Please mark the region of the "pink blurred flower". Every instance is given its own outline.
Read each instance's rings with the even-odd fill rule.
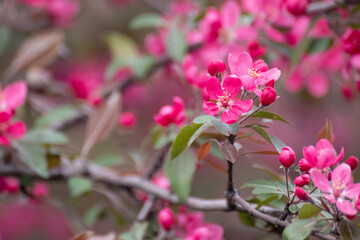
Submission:
[[[6,146],[11,145],[11,140],[14,139],[21,139],[24,135],[26,132],[26,126],[23,122],[19,121],[15,122],[11,122],[11,114],[10,114],[6,112],[0,112],[0,145],[2,145]]]
[[[21,81],[17,81],[17,82],[7,85],[2,91],[0,88],[0,112],[6,112],[12,114],[16,109],[17,108],[23,105],[25,101],[27,93],[27,86],[25,82]]]
[[[292,14],[298,16],[298,15],[302,15],[306,13],[306,9],[309,2],[309,0],[286,0],[285,2],[287,10]]]
[[[344,51],[352,55],[359,54],[360,52],[360,30],[354,30],[348,27],[342,37],[343,47]]]
[[[162,38],[160,34],[157,34],[151,33],[147,35],[145,39],[145,46],[147,51],[154,56],[160,56],[164,55],[166,51],[163,40],[165,38]]]
[[[186,236],[185,240],[222,240],[223,232],[223,228],[220,226],[215,224],[209,223],[205,223],[207,224],[203,224],[194,229]]]
[[[20,184],[18,179],[17,178],[9,177],[7,178],[6,179],[6,191],[7,189],[8,193],[13,194],[11,193],[16,193],[18,192],[20,188]]]
[[[173,123],[178,126],[182,124],[184,122],[185,118],[184,102],[183,101],[180,97],[175,96],[174,98],[173,96],[173,106],[167,105],[163,106],[160,110],[159,113],[154,116],[154,119],[156,123],[164,127],[165,127]]]
[[[216,74],[220,74],[224,73],[226,69],[226,65],[225,64],[222,60],[218,59],[214,59],[210,61],[208,65],[208,72],[211,76],[215,76]]]
[[[312,146],[304,147],[303,150],[303,156],[306,160],[312,167],[312,168],[316,168],[320,170],[323,170],[336,164],[341,161],[344,155],[344,149],[342,148],[340,153],[336,156],[332,145],[328,140],[324,139],[320,139],[316,145],[316,147]]]
[[[254,91],[258,85],[265,85],[268,81],[272,80],[277,81],[281,75],[281,71],[276,68],[273,68],[268,70],[268,66],[264,62],[263,60],[258,60],[254,62],[253,61],[249,53],[245,52],[241,52],[238,56],[233,56],[230,53],[228,57],[229,66],[231,73],[237,75],[241,80],[242,85],[246,90],[250,91]]]
[[[250,54],[252,58],[257,58],[261,56],[265,55],[266,51],[266,49],[265,47],[260,45],[257,41],[255,41],[251,42],[248,46],[248,49]]]
[[[167,231],[168,231],[173,227],[175,222],[174,217],[174,215],[171,209],[169,208],[165,208],[161,210],[158,215],[158,219],[159,225],[165,229]]]
[[[118,124],[123,127],[132,128],[136,126],[137,122],[137,118],[135,114],[131,112],[124,112],[120,114],[118,120]]]
[[[226,123],[230,124],[235,123],[238,119],[240,115],[246,113],[251,110],[253,104],[252,100],[243,101],[236,99],[236,97],[241,88],[241,81],[237,76],[231,75],[225,78],[220,85],[220,81],[216,77],[212,77],[208,82],[206,89],[210,97],[214,101],[203,101],[203,109],[208,115],[215,116],[221,112],[221,120]]]
[[[32,194],[36,197],[46,197],[48,196],[50,191],[47,185],[47,184],[36,182],[32,190]]]
[[[352,202],[347,199],[353,200],[358,199],[360,192],[360,183],[354,184],[351,183],[351,169],[349,165],[343,163],[336,167],[333,172],[331,178],[331,184],[326,176],[322,173],[315,169],[310,170],[310,174],[314,184],[322,191],[324,192],[323,195],[328,201],[332,203],[336,203],[337,208],[342,212],[347,215],[351,216],[356,215],[357,211]]]

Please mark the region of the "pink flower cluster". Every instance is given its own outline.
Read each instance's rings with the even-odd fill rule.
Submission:
[[[16,121],[12,119],[17,108],[18,108],[24,104],[27,93],[27,87],[24,81],[19,81],[9,85],[3,90],[0,89],[0,145],[5,145],[3,146],[11,145],[11,139],[19,139],[23,137],[26,131],[26,125],[21,121]]]
[[[312,197],[303,187],[307,186],[310,191],[310,178],[313,184],[321,191],[323,196],[329,203],[334,204],[345,215],[350,219],[353,219],[360,210],[360,202],[359,198],[360,194],[360,183],[353,183],[351,172],[353,170],[357,167],[359,161],[356,157],[352,156],[347,159],[346,163],[337,164],[344,158],[344,152],[343,147],[337,156],[332,145],[327,139],[320,139],[316,145],[316,146],[303,147],[303,157],[299,162],[298,166],[303,174],[295,178],[294,182],[296,186],[295,191],[295,195],[302,200],[307,200]],[[280,162],[285,166],[291,166],[295,161],[295,156],[292,150],[291,154],[285,153],[290,151],[285,147],[280,155]],[[330,168],[337,165],[332,172]]]
[[[28,5],[29,6],[33,8],[40,9],[45,12],[46,12],[49,18],[52,22],[58,26],[63,27],[69,26],[71,23],[74,17],[77,13],[79,10],[79,4],[78,0],[18,0],[18,1]]]
[[[160,211],[158,217],[158,221],[161,227],[167,231],[169,231],[173,229],[177,238],[181,238],[187,240],[222,240],[223,232],[222,227],[216,224],[204,222],[203,217],[203,213],[199,212],[188,212],[185,207],[181,207],[176,217],[170,208],[165,208]]]
[[[179,97],[175,96],[174,98],[173,96],[173,105],[166,105],[161,108],[158,114],[157,113],[154,117],[155,122],[161,126],[166,127],[170,125],[170,124],[174,124],[177,126],[181,125],[184,121],[186,116],[184,108],[185,108],[184,103],[184,101]]]
[[[4,178],[0,177],[0,194],[3,193],[7,192],[9,194],[16,194],[20,192],[20,183],[18,179],[16,178],[10,177]],[[47,197],[49,194],[49,189],[47,185],[43,183],[37,182],[36,182],[29,192],[30,193],[35,197]]]

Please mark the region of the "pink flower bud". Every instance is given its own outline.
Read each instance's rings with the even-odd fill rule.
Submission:
[[[6,190],[6,180],[2,177],[0,177],[0,193],[1,193]]]
[[[358,53],[360,53],[360,31],[358,30],[354,30],[350,28],[348,28],[345,32],[342,38],[344,51],[352,55],[354,55]]]
[[[356,83],[357,89],[360,93],[360,81],[359,79]]]
[[[302,15],[306,13],[306,9],[309,1],[307,0],[286,0],[286,7],[289,12],[294,15],[299,16],[297,15]]]
[[[328,170],[328,174],[327,177],[330,182],[332,178],[332,171],[330,170]]]
[[[358,161],[359,162],[358,158],[354,157],[355,156],[351,156],[347,159],[346,164],[348,164],[351,168],[351,170],[355,170],[358,165]]]
[[[348,220],[353,220],[356,216],[356,214],[354,215],[346,215],[346,218],[350,219]]]
[[[265,54],[266,52],[266,48],[262,47],[264,46],[259,45],[259,43],[255,41],[253,42],[248,45],[248,49],[250,54],[252,58],[257,58]]]
[[[211,76],[215,76],[217,74],[222,73],[226,70],[226,66],[224,62],[222,60],[218,59],[214,59],[210,61],[208,65],[208,72]]]
[[[47,185],[43,183],[35,183],[33,190],[32,189],[32,194],[37,197],[45,197],[49,195],[49,189]]]
[[[341,89],[342,94],[345,98],[347,100],[351,100],[353,97],[353,92],[350,86],[345,85],[345,87],[344,85]]]
[[[18,179],[14,178],[7,178],[6,181],[6,188],[9,193],[14,193],[18,192],[20,188],[19,181]]]
[[[265,86],[274,88],[275,81],[273,79],[269,81],[265,84]]]
[[[312,164],[311,166],[310,163],[304,158],[300,159],[300,160],[298,164],[299,167],[302,172],[307,172],[312,168]]]
[[[167,231],[168,231],[173,227],[174,223],[174,216],[172,210],[169,208],[165,208],[161,210],[158,215],[158,223]]]
[[[288,168],[292,165],[294,164],[295,160],[295,154],[293,150],[290,147],[286,146],[282,149],[282,150],[279,156],[279,160],[282,165],[286,168]]]
[[[275,102],[277,96],[274,88],[270,87],[266,87],[263,91],[261,95],[260,102],[262,106],[268,106],[274,102]]]
[[[303,189],[299,187],[296,187],[295,190],[295,194],[300,200],[304,200],[304,201],[308,199],[308,197],[307,192]]]
[[[301,176],[306,186],[307,185],[310,183],[310,175],[308,174],[305,174],[301,175]]]
[[[130,112],[123,112],[123,113],[119,115],[118,122],[119,125],[123,127],[130,128],[132,128],[136,126],[137,120],[136,115]]]
[[[300,176],[299,176],[295,178],[294,183],[295,185],[299,187],[303,187],[305,184],[305,183],[302,177]]]

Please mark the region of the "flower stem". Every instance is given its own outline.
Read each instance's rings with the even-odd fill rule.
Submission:
[[[289,204],[290,198],[289,188],[288,177],[288,173],[289,169],[287,168],[285,168],[286,183],[287,190],[287,194],[288,200],[287,200]]]

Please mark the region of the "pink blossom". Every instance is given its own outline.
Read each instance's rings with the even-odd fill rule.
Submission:
[[[37,197],[46,197],[48,196],[50,191],[47,185],[48,184],[41,183],[37,183],[39,182],[35,183],[34,188],[33,186],[32,194]]]
[[[136,126],[137,122],[137,118],[135,114],[131,112],[124,112],[120,114],[118,118],[118,124],[123,127],[132,128]]]
[[[21,121],[13,122],[11,120],[11,114],[10,114],[6,112],[0,112],[0,145],[2,145],[6,146],[11,144],[11,140],[14,139],[21,139],[24,135],[26,131],[26,125],[22,122]]]
[[[258,60],[254,62],[253,61],[249,53],[245,52],[241,52],[238,56],[232,56],[232,54],[229,54],[228,60],[231,73],[236,75],[240,77],[242,85],[246,90],[250,91],[254,91],[258,85],[265,85],[268,81],[272,80],[277,81],[282,73],[277,68],[273,68],[268,70],[268,66],[262,60]]]
[[[155,33],[151,33],[147,35],[145,39],[145,46],[148,52],[154,56],[162,56],[166,51],[163,40],[160,35],[154,34]]]
[[[1,92],[1,88],[0,91],[0,112],[5,112],[10,113],[12,114],[16,109],[17,108],[23,105],[25,101],[27,93],[27,86],[25,82],[21,81],[17,81],[17,82],[10,84],[7,86]]]
[[[79,10],[79,5],[77,0],[50,0],[47,7],[47,11],[50,16],[50,17],[55,24],[62,27],[66,27],[70,25],[75,15]]]
[[[264,55],[266,53],[266,49],[265,47],[260,45],[257,41],[255,41],[251,42],[248,46],[248,49],[250,54],[252,58],[257,58]]]
[[[9,177],[10,178],[6,178],[6,191],[7,189],[8,193],[13,194],[11,193],[16,193],[18,192],[20,188],[20,184],[18,179],[17,178]]]
[[[309,2],[309,0],[286,0],[286,7],[289,12],[294,15],[302,15],[306,13],[306,9]]]
[[[163,106],[160,110],[159,113],[154,116],[154,119],[156,123],[164,127],[165,127],[173,123],[178,126],[182,124],[184,122],[185,118],[184,102],[183,101],[180,97],[175,96],[174,98],[173,96],[173,106],[167,105]]]
[[[223,228],[220,226],[215,224],[209,223],[205,224],[203,224],[200,226],[194,229],[191,233],[186,236],[185,240],[222,240],[223,232]]]
[[[226,65],[225,64],[222,60],[218,59],[214,59],[210,61],[208,65],[208,72],[211,76],[215,76],[216,74],[220,74],[224,73],[226,69]]]
[[[235,123],[238,119],[240,115],[245,113],[251,110],[253,104],[252,100],[243,101],[236,99],[236,97],[241,88],[241,81],[237,76],[231,75],[225,78],[221,85],[219,80],[216,77],[212,77],[209,81],[206,88],[208,93],[210,97],[213,101],[204,101],[203,106],[204,112],[208,114],[214,116],[221,113],[221,120],[226,123],[231,124]]]
[[[324,196],[328,201],[332,203],[336,203],[337,208],[345,214],[351,216],[356,215],[357,211],[354,206],[354,204],[347,199],[353,200],[357,199],[360,193],[360,183],[354,184],[351,183],[351,169],[349,165],[343,163],[336,167],[333,172],[331,178],[331,183],[325,175],[316,169],[311,169],[310,172],[311,177],[315,185],[322,191]]]
[[[173,227],[175,222],[174,217],[174,215],[171,209],[169,208],[165,208],[161,210],[158,215],[158,219],[159,225],[163,227],[166,231],[168,231]]]
[[[344,155],[344,150],[342,147],[341,151],[338,156],[335,155],[334,150],[332,145],[328,140],[324,139],[320,139],[316,145],[316,147],[312,146],[304,147],[303,150],[303,155],[307,162],[314,168],[316,168],[320,170],[323,170],[336,164],[341,161]]]
[[[342,38],[343,42],[343,47],[346,52],[353,55],[356,54],[360,53],[360,30],[354,30],[350,28],[347,28]]]

